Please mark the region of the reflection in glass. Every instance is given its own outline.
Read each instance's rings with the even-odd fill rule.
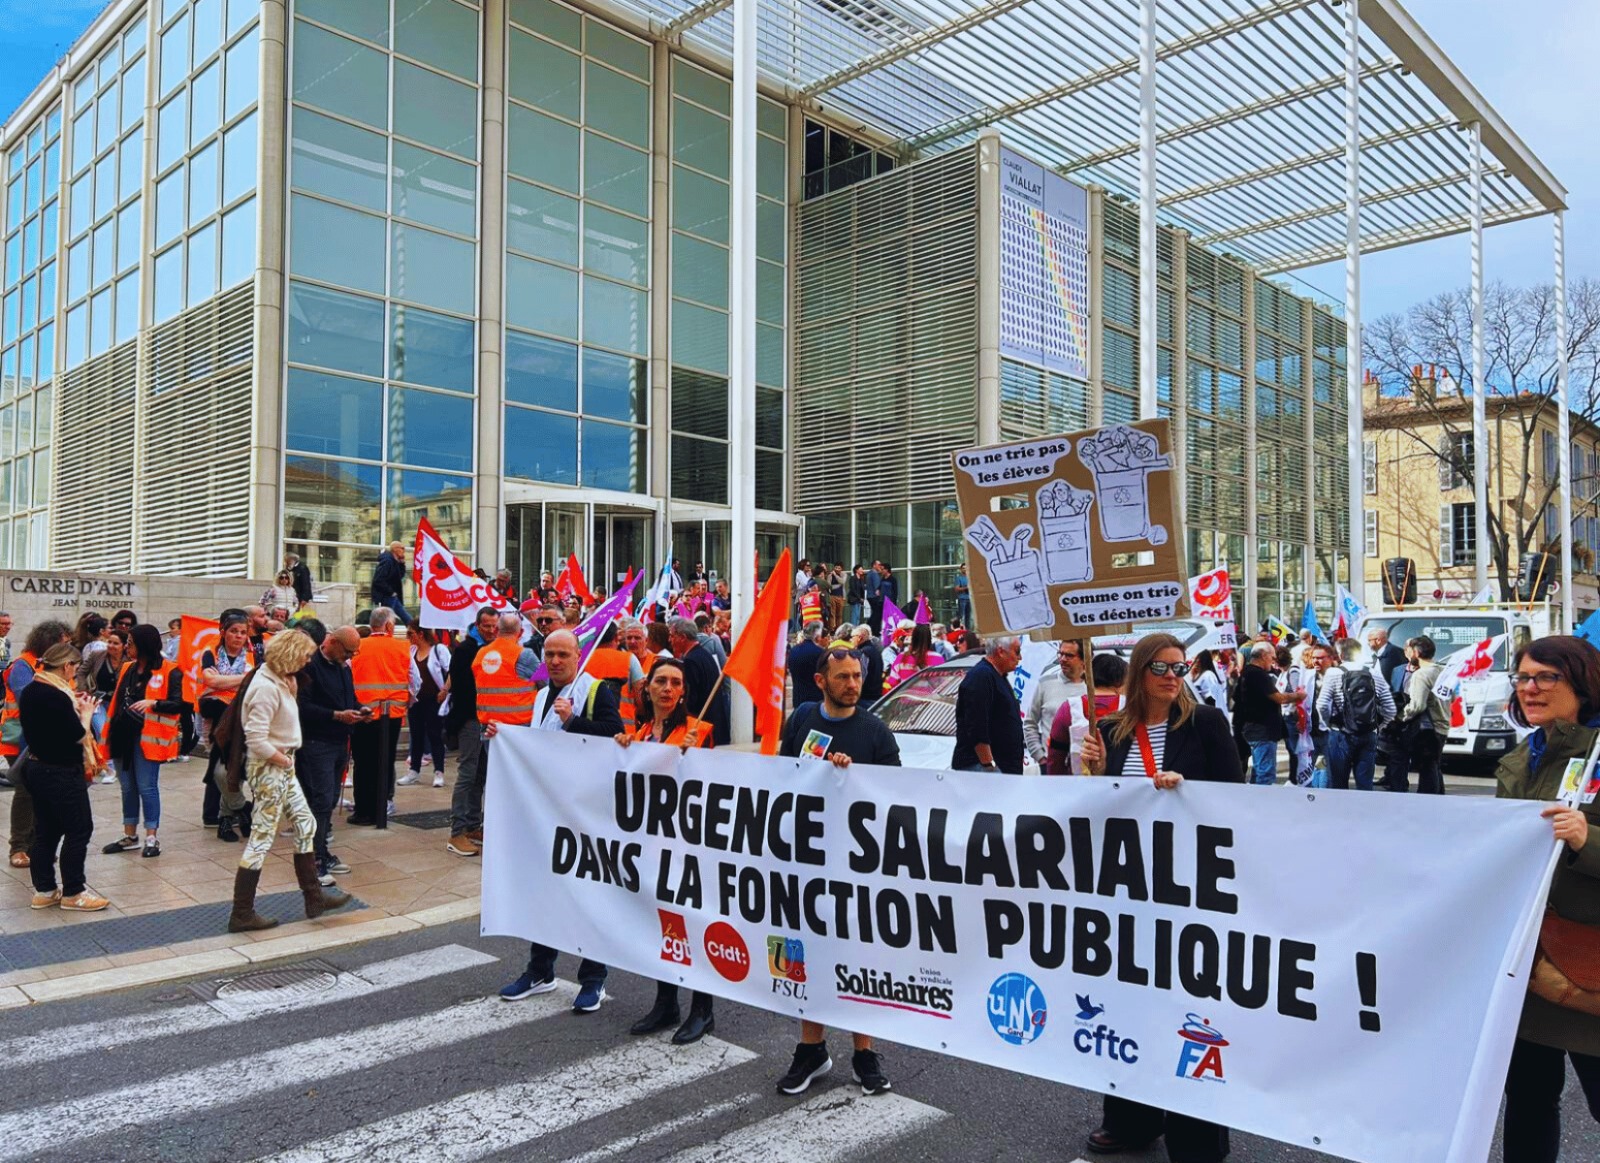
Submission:
[[[293,133],[291,146],[293,186],[381,212],[386,210],[386,187],[384,172],[387,158],[386,141],[382,135],[303,109],[293,109],[292,114]],[[228,135],[227,144],[231,152],[235,130]],[[254,160],[252,147],[251,172],[253,178]],[[249,143],[254,146],[253,131]]]
[[[583,280],[583,338],[585,342],[642,355],[647,354],[649,345],[648,304],[645,292],[586,275]]]
[[[378,383],[291,367],[287,377],[285,447],[291,450],[344,458],[380,460],[382,456],[384,386]]]
[[[575,127],[540,113],[514,105],[507,105],[508,150],[506,167],[513,174],[573,193],[579,190],[580,131]]]
[[[214,141],[190,157],[188,166],[189,176],[189,198],[188,221],[192,226],[213,214],[218,206],[218,174],[217,170],[219,143]]]
[[[728,184],[674,166],[672,173],[673,193],[672,220],[675,229],[692,233],[719,243],[728,243],[730,196]]]
[[[546,332],[563,338],[576,339],[578,308],[576,272],[512,255],[506,255],[506,321],[516,326]]]
[[[117,281],[115,292],[115,343],[120,344],[136,337],[139,323],[139,300],[140,280],[138,271],[134,270]]]
[[[379,511],[382,470],[376,466],[290,455],[285,460],[284,500],[285,534],[291,536],[315,536],[329,540],[376,543],[380,535]]]
[[[648,256],[649,224],[592,205],[586,210],[584,226],[584,266],[587,271],[626,281],[642,287],[648,282]]]
[[[416,389],[391,387],[388,393],[389,461],[457,471],[471,471],[473,459],[473,403],[468,397]]]
[[[214,222],[190,235],[188,245],[187,305],[194,306],[215,294],[217,289],[218,225]]]
[[[603,422],[585,417],[582,423],[582,482],[585,486],[631,492],[643,492],[645,488],[642,445],[645,434],[643,429]]]
[[[470,394],[474,389],[474,353],[475,323],[400,304],[390,306],[391,318],[391,377],[402,381],[439,387]]]
[[[186,12],[179,21],[161,35],[160,54],[160,93],[166,95],[187,76],[190,68],[190,38],[189,19]]]
[[[586,65],[586,126],[645,148],[649,146],[650,124],[649,90],[647,85],[590,61]]]
[[[157,169],[163,172],[182,157],[188,145],[186,136],[188,111],[187,91],[180,91],[158,110]]]
[[[394,132],[409,139],[469,158],[477,158],[477,88],[441,76],[399,60],[394,60]]]
[[[134,133],[123,139],[119,148],[118,200],[124,200],[138,193],[142,182],[143,172],[143,151],[139,134]]]
[[[475,309],[475,245],[471,243],[396,221],[391,228],[390,291],[392,296],[471,315]]]
[[[224,206],[256,187],[257,115],[253,112],[225,133],[223,139],[222,197]]]
[[[378,377],[384,374],[384,309],[383,302],[298,283],[290,283],[288,360]]]
[[[585,132],[585,196],[621,210],[643,217],[647,215],[649,203],[649,154]]]
[[[647,384],[646,361],[588,349],[583,351],[583,395],[582,410],[586,416],[597,416],[636,423],[645,423],[647,412]]]
[[[510,35],[510,52],[508,76],[508,90],[511,97],[573,121],[580,121],[580,59],[578,55],[512,28]]]
[[[383,53],[296,19],[294,28],[292,94],[295,99],[380,129],[388,126],[388,56]],[[346,0],[325,0],[330,8],[359,6]],[[307,7],[303,2],[298,8],[304,13]]]
[[[505,394],[507,400],[519,403],[540,405],[572,412],[577,410],[578,359],[576,346],[507,330],[505,334]]]
[[[359,290],[382,294],[385,259],[385,224],[384,219],[301,195],[291,195],[291,273],[349,286]]]
[[[726,443],[702,440],[674,433],[671,438],[671,495],[675,498],[718,504],[728,504],[728,447]]]
[[[505,475],[559,484],[574,485],[578,484],[577,461],[577,421],[576,417],[509,406],[504,411]]]
[[[229,121],[255,101],[259,90],[259,51],[257,30],[250,33],[227,49],[223,120]],[[235,0],[236,8],[243,0]]]
[[[458,477],[414,470],[391,469],[388,473],[388,537],[393,540],[408,540],[414,537],[420,518],[427,517],[451,547],[466,556],[471,555],[471,527],[473,516],[471,477]]]
[[[295,11],[300,15],[382,45],[388,45],[389,0],[296,0]],[[229,0],[236,7],[251,0]]]
[[[723,309],[728,308],[729,268],[728,250],[724,247],[701,241],[686,235],[677,235],[672,239],[673,295]]]
[[[108,288],[94,295],[90,302],[90,338],[89,353],[91,358],[107,351],[111,345],[112,331],[112,291]]]
[[[191,147],[209,137],[218,128],[219,120],[221,62],[214,62],[195,77],[191,85],[191,115],[189,143]]]
[[[579,260],[578,244],[579,203],[576,199],[511,178],[507,182],[506,244],[510,249],[576,266]],[[591,208],[590,215],[603,212]]]
[[[476,170],[474,166],[397,140],[393,146],[393,193],[392,210],[395,215],[470,237],[476,234]]]
[[[671,307],[672,321],[672,357],[674,362],[726,376],[728,368],[728,318],[723,313],[674,299]]]
[[[475,82],[478,74],[478,14],[450,0],[395,0],[394,51]]]
[[[226,289],[253,276],[256,264],[256,200],[252,198],[243,202],[222,217],[222,247],[221,286]]]

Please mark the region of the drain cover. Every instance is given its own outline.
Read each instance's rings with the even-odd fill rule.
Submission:
[[[234,977],[198,984],[192,988],[202,999],[251,1003],[301,997],[326,992],[335,988],[340,970],[325,961],[314,960],[288,966],[253,971]]]

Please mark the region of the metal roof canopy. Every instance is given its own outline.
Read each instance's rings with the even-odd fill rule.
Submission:
[[[1068,176],[1136,199],[1139,191],[1139,0],[760,0],[759,65],[764,81],[862,122],[913,152],[935,151],[971,141],[984,126],[996,125],[1009,142]],[[1345,15],[1338,0],[1160,0],[1158,21],[1158,192],[1163,220],[1268,272],[1290,271],[1345,256]],[[1480,125],[1485,153],[1484,215],[1489,226],[1564,209],[1565,189],[1395,0],[1361,0],[1361,250],[1369,252],[1466,231],[1471,227],[1471,125]],[[728,0],[613,0],[690,45],[731,59],[733,22]]]

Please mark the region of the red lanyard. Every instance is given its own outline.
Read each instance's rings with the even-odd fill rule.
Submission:
[[[1144,724],[1139,724],[1136,728],[1135,734],[1142,757],[1146,775],[1154,780],[1158,772],[1147,728]]]

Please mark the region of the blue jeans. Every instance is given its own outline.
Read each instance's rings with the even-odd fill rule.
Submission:
[[[849,613],[849,621],[852,626],[860,624],[862,607],[860,602],[851,602],[848,607]]]
[[[1353,736],[1341,731],[1329,731],[1327,743],[1327,764],[1329,772],[1329,787],[1347,790],[1353,773],[1357,790],[1373,790],[1373,779],[1376,761],[1376,733]]]
[[[972,628],[972,612],[970,596],[966,594],[961,594],[956,597],[956,618],[964,628]]]
[[[136,751],[131,765],[118,771],[122,794],[124,827],[138,827],[142,808],[145,827],[151,832],[159,829],[160,813],[159,776],[161,763],[147,759],[142,753]]]
[[[404,607],[398,594],[391,596],[375,605],[390,609],[395,613],[400,624],[404,626],[409,626],[413,620]]]
[[[1252,756],[1251,783],[1258,785],[1272,785],[1276,784],[1278,740],[1257,741],[1247,740]]]

